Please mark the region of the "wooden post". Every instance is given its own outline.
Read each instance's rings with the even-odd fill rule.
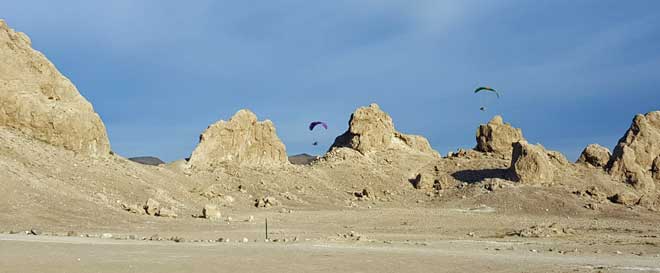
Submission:
[[[268,221],[266,217],[265,220],[265,236],[267,241],[269,239],[268,234]]]

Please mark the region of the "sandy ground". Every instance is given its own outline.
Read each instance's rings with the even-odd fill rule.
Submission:
[[[29,238],[12,235],[0,236],[0,254],[1,272],[265,272],[478,272],[660,272],[660,257],[632,257],[625,255],[587,253],[567,255],[552,253],[531,253],[524,248],[539,246],[535,244],[530,245],[520,242],[507,243],[490,241],[440,241],[428,246],[391,245],[385,246],[372,243],[320,243],[312,242],[279,244],[273,243],[179,244],[167,242],[122,242],[103,240],[59,237],[53,238]],[[515,249],[500,251],[489,250],[494,248]]]
[[[660,272],[660,217],[641,217],[637,219],[599,219],[591,217],[572,218],[558,215],[510,215],[491,210],[421,209],[381,209],[279,212],[274,210],[264,211],[235,211],[231,222],[210,223],[204,220],[177,219],[159,222],[150,217],[140,217],[143,225],[115,226],[94,230],[78,230],[76,236],[67,237],[61,232],[43,230],[39,236],[20,234],[4,234],[0,236],[0,272],[291,272],[564,272]],[[544,234],[539,238],[515,236],[507,233],[526,227],[550,222],[574,232],[567,234]],[[184,242],[141,240],[153,236],[168,239],[173,236],[184,238]],[[264,219],[269,218],[269,236],[272,242],[265,242]],[[230,242],[207,242],[220,238],[230,239]],[[251,215],[256,219],[251,222],[240,220]],[[112,234],[113,238],[102,239],[103,233]],[[241,242],[243,238],[249,238],[247,243]],[[134,239],[126,239],[130,235],[134,235]]]

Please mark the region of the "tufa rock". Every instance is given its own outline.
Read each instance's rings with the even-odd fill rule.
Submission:
[[[577,161],[577,163],[585,164],[600,168],[604,168],[610,160],[611,154],[609,149],[597,144],[589,144],[583,151],[580,157]]]
[[[619,193],[614,195],[609,198],[613,203],[621,204],[627,206],[631,206],[636,205],[639,203],[640,199],[637,195],[631,192],[626,191],[626,192]]]
[[[143,207],[145,212],[149,215],[156,216],[157,214],[160,210],[160,203],[157,201],[153,199],[149,198]]]
[[[426,172],[423,172],[416,174],[414,178],[408,179],[411,184],[415,189],[428,190],[432,190],[435,184],[439,183],[437,179],[436,181],[436,176],[432,173]]]
[[[267,208],[273,206],[279,206],[280,204],[280,202],[276,199],[272,197],[268,196],[263,198],[255,200],[255,207],[262,208]]]
[[[275,127],[271,121],[267,120],[259,123],[255,114],[248,110],[240,110],[228,121],[220,121],[210,126],[200,137],[200,143],[194,151],[190,159],[190,165],[197,169],[212,170],[223,164],[232,164],[245,166],[283,165],[288,164],[288,160],[284,144],[280,140],[276,133]]]
[[[205,205],[202,211],[202,214],[203,218],[208,219],[214,221],[221,220],[222,218],[222,214],[218,208],[217,205],[212,204],[208,204],[206,205]]]
[[[163,217],[175,218],[178,217],[178,216],[174,210],[170,208],[160,208],[157,213],[156,216]]]
[[[552,182],[556,168],[552,163],[547,151],[542,146],[529,144],[525,141],[513,143],[512,160],[509,172],[509,178],[514,181],[524,183],[536,184],[541,183],[547,183]]]
[[[134,204],[130,204],[122,203],[121,206],[123,210],[136,214],[144,214],[145,212],[144,206],[140,207],[139,205]]]
[[[377,104],[371,104],[370,106],[357,109],[352,115],[349,122],[349,129],[343,134],[337,137],[331,148],[349,148],[358,151],[362,154],[366,154],[390,149],[411,151],[433,155],[435,157],[439,157],[438,153],[432,149],[427,139],[421,136],[403,134],[395,130],[392,119],[388,114],[381,110]]]
[[[607,166],[611,175],[624,179],[628,183],[634,186],[635,188],[644,192],[654,192],[656,187],[655,184],[660,182],[656,173],[658,173],[653,171],[656,160],[660,155],[660,110],[643,115],[636,115],[630,128],[624,136],[619,141]]]
[[[0,125],[14,128],[36,139],[88,156],[97,157],[109,155],[110,151],[110,146],[105,126],[89,102],[82,97],[74,85],[58,71],[56,67],[41,53],[31,48],[31,41],[24,33],[16,32],[8,27],[4,21],[0,20],[0,78]]]
[[[483,124],[478,128],[476,138],[477,142],[476,151],[495,153],[508,156],[512,154],[512,144],[518,142],[525,140],[521,129],[512,127],[509,123],[504,123],[502,117],[498,115],[488,122],[488,124]]]
[[[432,164],[424,167],[417,171],[413,178],[408,180],[414,188],[421,190],[428,191],[436,190],[437,191],[446,189],[451,187],[456,182],[450,176],[440,170],[439,166]]]

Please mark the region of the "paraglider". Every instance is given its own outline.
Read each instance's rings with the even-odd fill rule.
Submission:
[[[480,87],[475,90],[474,93],[478,93],[483,91],[487,91],[495,93],[498,98],[500,98],[500,94],[494,89],[490,87],[486,86],[484,87]]]
[[[320,121],[313,121],[315,122],[311,122],[308,127],[310,131],[314,131],[315,128],[317,128],[317,126],[321,126],[322,127],[326,130],[328,129],[328,127],[327,123]],[[312,144],[314,146],[318,146],[319,144],[319,142],[315,140]]]
[[[309,130],[312,131],[314,130],[316,126],[320,125],[327,130],[328,129],[328,125],[324,122],[320,121],[313,121],[315,122],[311,122],[309,126]]]
[[[484,87],[479,87],[476,89],[474,91],[475,94],[482,92],[490,92],[494,93],[497,97],[499,100],[500,96],[500,95],[498,91],[493,88],[486,86],[482,86]],[[485,106],[481,106],[480,109],[482,111],[486,111],[486,107]]]

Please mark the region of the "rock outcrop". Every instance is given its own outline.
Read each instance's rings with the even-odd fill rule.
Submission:
[[[408,180],[414,188],[421,190],[429,191],[434,190],[444,190],[449,188],[455,185],[456,183],[454,179],[441,169],[441,167],[435,164],[430,164],[420,169],[415,173],[413,177]]]
[[[477,144],[475,150],[485,152],[495,153],[507,156],[512,154],[512,144],[521,141],[525,141],[521,129],[512,127],[509,123],[504,123],[501,116],[496,116],[487,123],[489,124],[483,124],[478,128],[476,136]]]
[[[639,190],[646,192],[653,192],[656,188],[656,184],[660,183],[660,179],[658,179],[657,171],[652,171],[657,167],[658,157],[660,157],[660,110],[643,115],[636,115],[630,128],[615,148],[611,159],[608,165],[608,170],[613,176],[621,178]]]
[[[639,204],[640,200],[640,197],[639,197],[635,194],[629,191],[624,192],[618,193],[608,198],[614,203],[629,206],[633,206]]]
[[[222,214],[217,205],[213,204],[208,204],[206,205],[205,205],[202,211],[202,218],[208,219],[214,221],[221,220],[222,218]]]
[[[392,119],[388,114],[381,110],[377,104],[371,104],[370,106],[358,108],[352,115],[349,122],[349,129],[343,134],[337,138],[331,148],[349,148],[357,151],[364,155],[376,152],[388,150],[402,150],[427,154],[439,157],[438,153],[432,149],[427,139],[421,136],[413,135],[407,135],[396,131]]]
[[[528,184],[546,184],[552,182],[556,168],[553,164],[549,153],[540,145],[533,145],[524,141],[513,143],[512,159],[509,171],[509,179],[518,182]]]
[[[38,139],[47,143],[90,156],[95,157],[108,155],[110,151],[110,146],[105,127],[100,118],[95,112],[91,104],[82,97],[74,85],[56,69],[54,65],[41,53],[31,48],[31,41],[24,33],[16,32],[8,27],[4,21],[0,20],[0,78],[0,126],[5,126],[19,130],[29,136]]]
[[[600,168],[604,168],[610,160],[611,156],[609,149],[597,144],[589,144],[583,151],[580,157],[576,163],[586,164],[589,165]]]
[[[228,121],[222,120],[210,126],[200,137],[200,142],[190,157],[190,165],[195,169],[212,170],[224,164],[229,164],[243,166],[272,166],[288,164],[288,160],[285,147],[277,135],[273,123],[268,120],[259,123],[256,115],[248,110],[240,110]]]

